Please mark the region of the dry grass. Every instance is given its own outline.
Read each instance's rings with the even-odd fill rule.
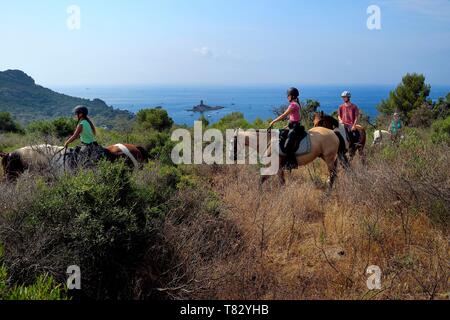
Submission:
[[[231,259],[226,257],[208,265],[208,270],[199,277],[208,278],[220,277],[222,281],[214,283],[202,298],[245,299],[439,299],[448,298],[449,261],[448,232],[448,216],[440,220],[433,219],[433,204],[440,201],[444,207],[438,214],[443,215],[449,208],[449,172],[441,172],[449,158],[448,153],[438,162],[426,163],[426,167],[439,166],[441,170],[427,173],[426,179],[418,181],[411,171],[407,161],[397,161],[394,166],[386,161],[373,161],[367,169],[356,163],[352,172],[342,172],[337,186],[331,194],[324,192],[321,181],[326,179],[326,168],[318,163],[308,169],[304,168],[290,175],[287,186],[281,188],[276,179],[259,189],[259,173],[252,167],[229,167],[211,172],[212,168],[203,168],[202,176],[209,176],[213,187],[220,195],[227,207],[227,218],[236,225],[242,238],[240,250]],[[366,282],[369,276],[364,273],[369,265],[378,265],[382,271],[382,290],[369,292]]]
[[[326,193],[327,170],[321,162],[287,175],[287,185],[281,188],[275,177],[261,188],[259,172],[255,167],[233,166],[202,166],[193,169],[202,180],[199,187],[180,190],[171,201],[171,211],[164,221],[162,235],[172,258],[169,270],[153,270],[147,266],[168,264],[145,263],[135,279],[134,296],[139,299],[154,298],[145,294],[155,282],[161,283],[161,296],[177,299],[442,299],[449,298],[449,229],[450,193],[449,148],[435,149],[420,148],[391,155],[375,150],[370,154],[368,167],[362,167],[357,160],[350,172],[340,172],[336,187],[331,193]],[[368,277],[365,271],[369,265],[378,265],[382,271],[382,291],[369,291],[366,284]],[[20,182],[15,190],[4,184],[0,184],[2,199],[11,199],[6,205],[16,205],[15,191],[27,196],[34,187]],[[217,192],[217,203],[203,193],[209,188]],[[144,179],[146,183],[158,185],[158,181]],[[154,260],[159,258],[151,254],[147,259]]]

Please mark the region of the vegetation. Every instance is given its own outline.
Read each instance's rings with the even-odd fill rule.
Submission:
[[[0,133],[12,132],[15,133],[20,132],[21,130],[20,126],[13,119],[11,115],[7,112],[0,112]]]
[[[158,131],[166,131],[170,129],[174,123],[172,119],[168,115],[167,111],[162,109],[143,109],[138,112],[136,118],[137,125],[144,129],[152,129]]]
[[[431,101],[427,100],[431,90],[431,86],[425,83],[425,76],[414,73],[412,74],[408,74],[402,78],[402,82],[395,90],[390,93],[389,99],[382,101],[378,108],[379,111],[384,114],[392,114],[395,112],[401,113],[403,119],[408,123],[413,115],[412,113],[424,105],[429,105]]]
[[[128,112],[115,109],[106,105],[103,101],[98,99],[90,100],[72,97],[54,92],[41,86],[35,84],[34,80],[23,72],[18,70],[8,70],[0,73],[0,110],[8,112],[21,123],[25,125],[35,120],[46,120],[71,115],[74,107],[78,105],[85,105],[89,108],[95,122],[100,126],[106,126],[114,128],[119,128],[132,119],[133,115]]]
[[[56,138],[63,139],[68,137],[73,133],[77,123],[74,119],[66,118],[58,118],[54,120],[41,120],[35,121],[31,123],[26,127],[26,131],[31,134],[36,134],[42,136],[55,136]]]
[[[449,95],[425,110],[420,103],[408,112],[410,122],[404,131],[405,138],[396,144],[369,148],[366,167],[356,157],[349,172],[341,171],[335,189],[326,194],[327,170],[321,161],[288,175],[287,185],[281,189],[275,177],[261,187],[258,166],[174,166],[169,157],[173,144],[170,140],[171,131],[177,128],[163,109],[142,110],[126,131],[99,129],[100,143],[107,145],[120,142],[142,144],[148,149],[152,159],[143,169],[132,172],[121,163],[102,162],[97,168],[59,176],[23,175],[16,184],[0,183],[0,295],[0,299],[67,299],[73,295],[64,288],[67,265],[79,265],[82,273],[82,298],[101,299],[424,299],[448,299],[448,278],[450,203],[450,173],[447,168],[450,160],[450,119],[448,115]],[[71,131],[72,119],[32,122],[23,133],[8,132],[0,134],[0,151],[6,151],[38,141],[46,134],[58,144]],[[201,118],[204,127],[222,130],[237,128],[265,128],[270,120],[247,121],[241,113],[233,113],[212,124]],[[368,291],[366,269],[368,265],[379,265],[383,271],[381,291]],[[311,100],[305,110],[309,116],[319,105]],[[432,121],[424,123],[422,111]],[[412,126],[416,120],[421,126]]]

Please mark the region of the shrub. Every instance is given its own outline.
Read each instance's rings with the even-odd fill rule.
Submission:
[[[13,119],[10,113],[6,112],[0,112],[0,133],[5,132],[20,132],[21,130],[20,126]]]
[[[450,116],[446,118],[447,119],[437,121],[433,123],[432,128],[433,133],[431,137],[433,142],[436,143],[449,143],[450,141]]]
[[[190,254],[184,246],[180,246],[180,231],[185,232],[185,237],[217,237],[216,232],[202,233],[201,228],[193,233],[188,230],[209,220],[209,227],[220,214],[220,202],[214,194],[198,186],[192,177],[184,175],[182,170],[173,166],[164,166],[154,163],[147,164],[143,170],[133,173],[121,162],[113,164],[102,161],[97,169],[81,171],[72,176],[66,175],[46,185],[44,179],[32,180],[24,175],[13,191],[0,185],[0,208],[6,208],[0,217],[0,241],[5,244],[4,264],[9,271],[11,283],[24,284],[15,294],[15,298],[26,295],[39,296],[40,291],[23,287],[32,285],[39,275],[47,273],[58,283],[64,283],[67,276],[65,272],[68,266],[77,265],[81,267],[83,297],[98,299],[162,298],[173,297],[178,294],[170,290],[158,290],[164,288],[191,286],[190,294],[200,289],[197,283],[192,281],[201,258],[195,263],[187,263],[185,257]],[[206,248],[201,248],[204,242],[196,242],[196,247],[188,250],[201,250],[210,256],[218,252],[213,242]],[[38,288],[53,288],[55,283],[41,277],[37,284]],[[166,235],[166,226],[177,236]],[[167,220],[168,215],[172,216],[176,213],[177,218]],[[15,197],[16,192],[24,195],[19,198]]]
[[[426,128],[430,127],[434,119],[434,114],[432,110],[427,104],[423,104],[422,106],[411,112],[410,125],[414,127],[422,128]]]
[[[218,129],[223,131],[227,129],[235,129],[239,128],[244,129],[249,129],[251,126],[249,122],[245,119],[243,114],[239,112],[234,112],[220,119],[216,124],[212,125],[213,128]]]
[[[97,171],[83,171],[74,176],[64,176],[52,186],[41,184],[36,188],[34,197],[17,208],[8,210],[2,224],[8,228],[2,228],[0,235],[5,245],[5,262],[10,270],[12,279],[17,282],[29,283],[37,274],[49,269],[61,283],[65,278],[65,269],[70,265],[77,265],[81,267],[83,276],[83,289],[86,295],[93,298],[117,298],[131,295],[126,289],[133,276],[132,268],[159,240],[154,228],[158,221],[151,216],[153,206],[159,205],[142,193],[138,193],[131,179],[131,175],[123,163],[112,164],[102,163]],[[17,240],[17,234],[24,235]]]
[[[41,120],[35,121],[29,124],[26,129],[28,133],[41,135],[42,136],[55,136],[60,139],[66,138],[72,134],[75,130],[76,125],[76,121],[74,119],[66,118],[59,118],[51,121],[45,120]]]
[[[155,108],[157,109],[144,109],[139,111],[136,116],[136,119],[138,126],[146,130],[151,129],[159,131],[166,131],[170,129],[174,123],[172,119],[168,115],[166,110]]]

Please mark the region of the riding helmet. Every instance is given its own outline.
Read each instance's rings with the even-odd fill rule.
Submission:
[[[89,110],[88,112],[88,108],[82,105],[78,105],[80,106],[75,107],[73,111],[76,114],[82,114],[86,116],[88,116]]]
[[[351,96],[352,96],[350,91],[344,91],[341,95],[342,98],[346,97],[351,98]]]
[[[287,92],[287,96],[292,96],[294,98],[298,98],[300,94],[299,90],[297,88],[293,87],[292,87],[290,88],[289,88]]]

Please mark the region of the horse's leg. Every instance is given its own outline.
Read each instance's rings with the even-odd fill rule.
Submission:
[[[367,162],[366,161],[366,157],[365,150],[364,146],[360,146],[362,147],[358,148],[358,151],[361,158],[361,163],[362,161],[363,166],[366,166]]]
[[[324,159],[327,164],[330,176],[329,179],[329,190],[331,190],[335,182],[337,175],[338,159],[334,157],[330,158],[324,158]]]

